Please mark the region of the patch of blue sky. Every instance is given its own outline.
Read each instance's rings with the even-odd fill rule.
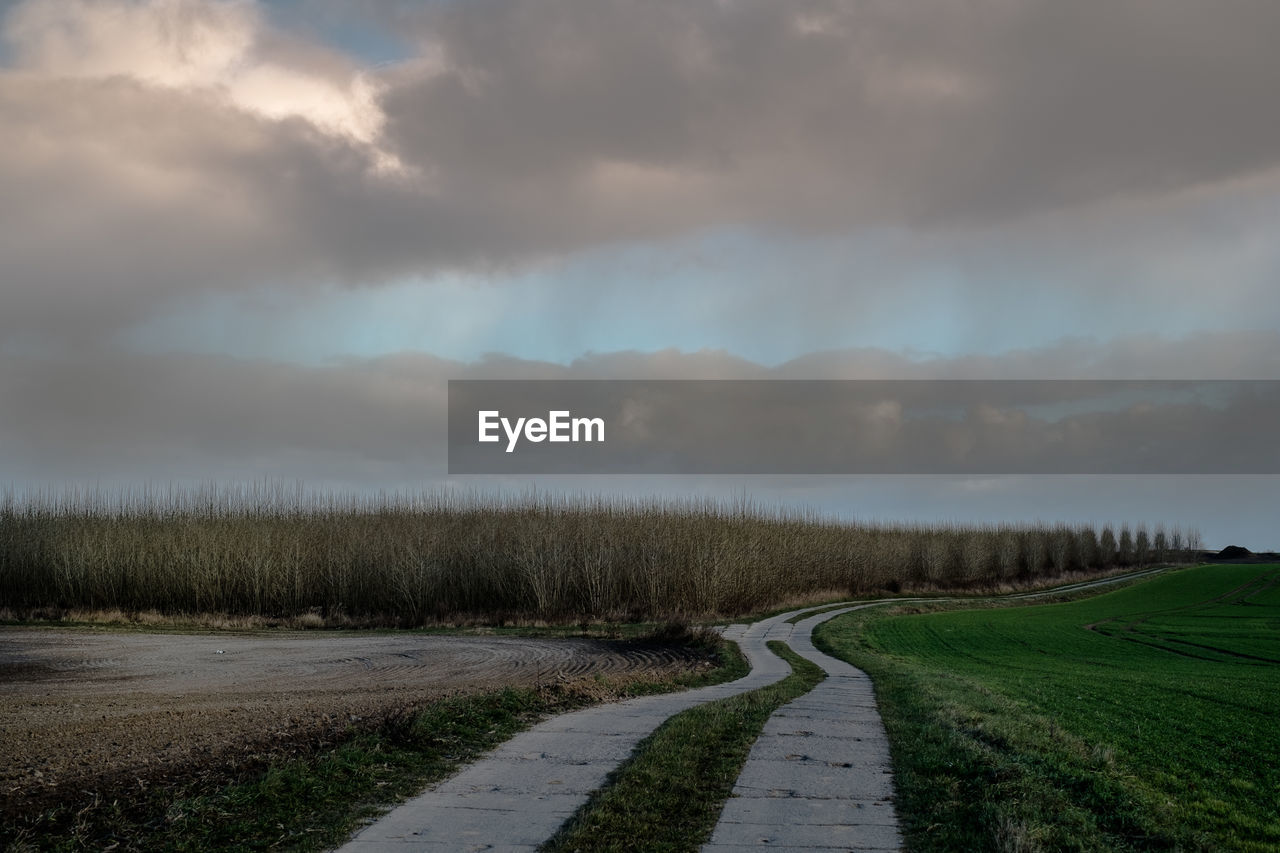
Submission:
[[[408,281],[377,288],[321,287],[305,293],[270,288],[248,294],[212,292],[173,306],[170,310],[123,332],[117,340],[125,347],[144,352],[189,352],[320,366],[352,357],[372,357],[407,351],[424,351],[447,359],[474,360],[485,352],[482,342],[496,338],[489,327],[504,314],[504,292],[455,277],[439,277],[426,288],[419,282]]]
[[[744,229],[727,229],[663,243],[602,248],[502,274],[444,274],[355,288],[320,286],[297,292],[266,288],[260,293],[203,296],[127,332],[125,344],[147,350],[196,350],[311,364],[418,350],[445,358],[471,362],[490,352],[565,364],[591,352],[721,349],[763,365],[776,365],[816,351],[876,347],[922,358],[998,354],[1071,338],[1106,340],[1142,333],[1175,337],[1239,327],[1239,316],[1207,293],[1191,300],[1170,300],[1148,287],[1081,286],[1066,268],[1033,272],[1021,265],[1005,266],[995,253],[959,264],[929,246],[917,250],[906,237],[890,232],[864,232],[856,236],[800,239]]]
[[[398,62],[412,57],[416,52],[412,43],[403,38],[394,25],[395,4],[385,3],[382,8],[348,0],[264,0],[262,5],[270,22],[281,30],[298,34],[306,34],[370,65],[382,65]]]

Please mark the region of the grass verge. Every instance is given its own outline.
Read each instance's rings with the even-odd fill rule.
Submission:
[[[36,815],[7,815],[0,827],[0,848],[13,853],[24,851],[147,851],[262,850],[311,851],[328,849],[342,842],[361,822],[382,812],[389,803],[405,799],[541,719],[604,700],[705,685],[739,678],[750,669],[735,645],[724,643],[718,648],[719,666],[712,671],[661,682],[634,682],[618,685],[602,680],[505,690],[439,701],[413,714],[390,714],[370,730],[351,730],[343,743],[231,776],[214,785],[207,777],[156,788],[118,788],[118,793],[48,809]]]
[[[615,621],[592,619],[552,622],[546,620],[493,618],[486,621],[464,620],[435,622],[412,628],[398,628],[372,620],[364,623],[348,618],[326,618],[314,613],[291,616],[236,615],[225,613],[164,613],[157,611],[124,611],[117,608],[99,609],[26,608],[18,609],[0,607],[0,626],[64,631],[82,629],[97,632],[223,634],[261,634],[298,632],[361,636],[373,634],[412,634],[466,636],[500,636],[542,638],[577,638],[624,640],[643,639],[672,630],[673,625],[688,625],[688,620],[678,617],[663,620]]]
[[[912,851],[1199,850],[1273,851],[1280,848],[1280,734],[1271,722],[1280,714],[1280,678],[1275,631],[1280,622],[1280,574],[1275,567],[1211,566],[1176,572],[1090,598],[1050,605],[951,610],[910,615],[869,609],[838,617],[817,631],[818,646],[861,667],[872,676],[893,753],[899,818]]]
[[[795,654],[781,642],[770,642],[769,647],[792,665],[792,674],[771,686],[696,707],[673,717],[640,744],[636,752],[542,850],[551,853],[575,851],[693,851],[709,837],[752,745],[770,716],[780,706],[808,692],[825,677],[820,668]]]

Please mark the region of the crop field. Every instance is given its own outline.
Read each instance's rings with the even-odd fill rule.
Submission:
[[[872,674],[893,748],[900,812],[913,850],[1280,850],[1280,565],[1213,565],[1174,572],[1110,593],[1067,603],[910,614],[858,614],[833,620],[820,634],[820,643]]]

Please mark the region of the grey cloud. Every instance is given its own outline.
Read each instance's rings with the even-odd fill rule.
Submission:
[[[286,184],[290,158],[278,158],[275,169],[263,166],[264,152],[282,149],[277,130],[234,111],[176,93],[155,91],[124,80],[76,81],[0,76],[0,148],[0,185],[7,203],[0,205],[0,292],[5,304],[0,332],[33,325],[79,335],[139,319],[167,295],[294,275],[307,265],[288,236],[292,226],[278,222],[264,201],[277,184]],[[276,177],[262,184],[254,172]]]
[[[1243,331],[1204,333],[1180,339],[1149,335],[1128,336],[1104,343],[1090,338],[1070,339],[1039,347],[993,355],[917,358],[875,349],[830,351],[809,354],[780,365],[775,372],[778,378],[871,379],[1109,379],[1158,380],[1273,379],[1280,375],[1280,336],[1271,331]],[[733,378],[764,378],[739,376]]]
[[[394,86],[386,101],[393,135],[404,157],[431,163],[483,192],[487,175],[503,185],[564,186],[608,162],[671,170],[701,190],[681,199],[702,207],[702,216],[841,228],[852,223],[988,221],[1034,210],[1130,194],[1159,192],[1273,168],[1280,150],[1280,123],[1266,106],[1280,66],[1267,35],[1280,25],[1280,8],[1247,0],[1217,4],[1128,0],[1121,3],[981,0],[976,3],[922,6],[898,3],[644,3],[561,0],[536,6],[494,2],[446,4],[422,13],[416,24],[445,54],[448,71]],[[585,200],[548,197],[560,216],[570,219]]]
[[[72,80],[0,74],[0,198],[0,300],[0,336],[27,328],[73,340],[105,334],[164,310],[171,302],[202,291],[314,286],[334,282],[371,283],[419,269],[423,263],[448,265],[474,259],[486,232],[463,200],[455,209],[370,171],[367,154],[344,141],[323,136],[301,120],[272,122],[232,108],[211,96],[151,88],[126,79]]]
[[[194,355],[149,356],[99,352],[92,358],[5,358],[0,367],[0,468],[11,476],[44,480],[209,478],[221,480],[269,475],[372,485],[442,477],[445,473],[447,384],[448,379],[715,378],[758,379],[813,378],[1088,378],[1271,378],[1280,355],[1280,334],[1174,340],[1138,340],[1109,345],[1066,344],[1039,352],[1014,353],[1002,359],[916,362],[874,350],[819,354],[776,368],[761,367],[719,351],[610,354],[588,357],[566,366],[494,356],[471,365],[414,353],[318,368]],[[1198,440],[1219,441],[1222,435],[1202,429]],[[1036,376],[1035,369],[1056,364],[1056,372]],[[1134,429],[1149,428],[1139,417]]]
[[[1123,196],[1146,196],[1258,174],[1280,162],[1280,121],[1269,105],[1280,62],[1268,36],[1280,29],[1280,6],[1243,0],[1212,4],[1147,0],[1075,3],[992,0],[929,7],[891,2],[711,3],[558,0],[547,4],[485,2],[397,6],[396,28],[444,58],[430,74],[414,61],[384,70],[385,145],[420,174],[378,174],[368,149],[297,119],[271,120],[235,108],[209,91],[147,86],[119,77],[64,79],[48,68],[0,70],[0,298],[0,335],[22,327],[76,338],[124,325],[163,308],[168,297],[192,291],[341,282],[358,285],[458,268],[491,269],[591,247],[740,224],[829,233],[864,225],[962,226]],[[267,33],[256,49],[285,62],[338,75],[343,58]]]

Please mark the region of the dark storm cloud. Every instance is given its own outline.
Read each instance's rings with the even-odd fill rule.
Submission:
[[[799,2],[648,3],[560,0],[545,4],[490,2],[445,4],[421,13],[415,25],[445,57],[444,72],[393,86],[386,99],[391,134],[404,158],[433,165],[481,195],[490,185],[572,186],[593,182],[598,193],[623,192],[631,181],[687,179],[668,194],[637,191],[630,216],[662,229],[661,204],[679,199],[708,218],[833,227],[870,222],[969,223],[1131,193],[1159,192],[1272,168],[1280,151],[1280,122],[1267,106],[1280,65],[1269,35],[1280,27],[1280,7],[1262,2],[1083,2],[983,0],[961,4]],[[548,213],[568,220],[595,213],[587,198],[569,197]]]

